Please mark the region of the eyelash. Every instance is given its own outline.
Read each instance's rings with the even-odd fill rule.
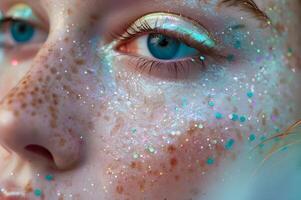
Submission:
[[[143,72],[147,70],[149,75],[155,69],[159,70],[161,67],[167,68],[168,71],[172,71],[176,78],[177,79],[179,73],[181,70],[184,74],[188,72],[190,68],[195,67],[201,71],[206,70],[207,66],[206,62],[200,59],[200,56],[211,56],[218,59],[222,58],[223,56],[216,53],[212,48],[206,47],[202,44],[191,41],[189,37],[179,33],[174,33],[157,28],[157,23],[155,23],[155,28],[152,28],[146,20],[140,20],[133,24],[126,26],[122,28],[122,34],[118,33],[112,33],[113,38],[117,38],[119,41],[119,43],[115,49],[117,49],[124,44],[129,42],[134,39],[145,34],[149,34],[154,33],[166,35],[170,36],[195,48],[200,52],[200,55],[193,57],[172,61],[163,62],[159,60],[152,60],[141,56],[137,56],[131,55],[130,60],[136,65],[135,69]]]

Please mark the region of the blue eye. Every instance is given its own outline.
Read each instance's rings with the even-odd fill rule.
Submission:
[[[35,33],[35,28],[31,25],[25,22],[19,21],[13,21],[10,26],[10,31],[13,38],[17,43],[25,43],[30,41],[33,37]]]
[[[192,54],[196,54],[199,52],[195,49],[190,47],[183,43],[179,40],[162,34],[149,34],[148,38],[147,39],[147,45],[148,49],[152,55],[154,57],[158,59],[165,60],[175,59],[178,58],[182,58],[186,56],[191,56]]]

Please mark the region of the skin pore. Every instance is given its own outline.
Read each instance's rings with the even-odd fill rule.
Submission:
[[[16,43],[11,36],[10,22],[1,24],[0,41],[0,53],[0,142],[2,146],[0,150],[0,199],[21,195],[28,199],[104,199],[153,200],[223,199],[227,200],[272,199],[279,197],[280,192],[269,193],[277,186],[268,182],[283,180],[277,174],[286,174],[288,179],[301,174],[295,167],[297,147],[288,148],[284,157],[280,152],[261,169],[261,165],[268,154],[283,143],[282,137],[262,144],[267,139],[279,134],[301,117],[299,87],[301,83],[299,54],[301,41],[296,29],[300,24],[300,6],[298,0],[268,0],[256,1],[258,8],[267,13],[268,19],[262,19],[249,8],[221,3],[217,0],[164,0],[137,1],[130,0],[42,1],[30,0],[24,1],[0,0],[1,16],[26,20],[36,27],[33,38],[27,43]],[[153,58],[146,46],[146,35],[157,33],[180,39],[183,44],[176,59],[160,60]],[[287,183],[287,191],[301,179]],[[300,197],[297,191],[292,190],[295,197]],[[281,161],[292,165],[275,164]],[[268,175],[272,175],[269,180],[264,179]],[[153,42],[159,38],[155,34]],[[291,199],[285,195],[282,199]]]

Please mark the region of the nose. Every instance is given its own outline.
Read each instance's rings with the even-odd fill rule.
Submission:
[[[70,83],[65,83],[59,69],[55,69],[49,64],[42,65],[45,69],[41,70],[41,64],[39,60],[38,66],[33,67],[30,73],[24,77],[18,85],[13,89],[9,93],[0,103],[0,143],[7,149],[16,153],[33,163],[45,164],[49,166],[62,170],[73,168],[78,164],[81,158],[82,141],[79,133],[82,129],[79,122],[81,113],[79,109],[73,109],[78,106],[74,99],[66,95],[66,88],[70,91],[74,91]],[[60,75],[59,80],[56,78]]]

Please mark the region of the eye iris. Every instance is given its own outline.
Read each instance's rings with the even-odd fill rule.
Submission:
[[[177,54],[180,46],[181,44],[179,40],[160,34],[150,34],[148,37],[147,43],[148,47],[149,50],[152,55],[153,56],[158,59],[166,60],[174,58]]]
[[[35,31],[34,27],[24,22],[20,22],[16,21],[11,24],[10,31],[14,40],[19,43],[24,43],[30,41],[34,35]]]

